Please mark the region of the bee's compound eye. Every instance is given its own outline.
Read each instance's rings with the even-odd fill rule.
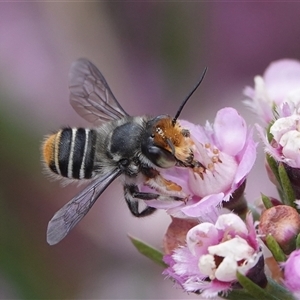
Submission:
[[[156,165],[157,166],[163,168],[168,168],[172,167],[176,165],[176,159],[172,153],[164,149],[157,146],[151,145],[153,146],[148,146],[146,151],[144,151],[144,153],[150,161]]]

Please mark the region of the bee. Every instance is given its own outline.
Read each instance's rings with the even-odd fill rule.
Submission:
[[[70,102],[77,113],[85,119],[95,125],[94,129],[66,127],[47,137],[42,146],[43,159],[46,169],[60,178],[66,178],[70,180],[88,180],[92,181],[82,191],[56,212],[48,224],[47,233],[47,241],[51,246],[61,241],[69,232],[88,212],[105,189],[119,176],[123,176],[124,196],[129,209],[134,216],[141,217],[152,214],[156,208],[147,206],[140,211],[139,200],[176,200],[181,201],[185,200],[179,196],[181,187],[172,182],[165,179],[160,175],[160,169],[170,168],[175,166],[192,167],[199,166],[199,162],[195,161],[192,149],[192,141],[188,130],[181,127],[177,120],[185,104],[203,80],[206,68],[197,84],[182,103],[173,119],[168,115],[162,115],[154,117],[146,116],[130,116],[120,105],[113,94],[104,77],[94,64],[86,59],[79,59],[72,64],[69,76]],[[155,192],[141,192],[138,187],[138,182],[146,182],[151,186],[155,186]]]

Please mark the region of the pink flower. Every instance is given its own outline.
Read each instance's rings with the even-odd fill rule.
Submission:
[[[284,284],[294,295],[296,299],[300,299],[300,249],[293,251],[286,262],[281,265],[284,267],[284,281],[283,279]]]
[[[286,164],[291,167],[296,168],[300,168],[300,115],[293,114],[293,115],[277,119],[269,129],[269,133],[271,134],[272,138],[271,140],[268,140],[264,131],[259,125],[257,128],[263,141],[265,145],[265,151],[277,160]]]
[[[259,266],[259,273],[263,272],[263,267],[259,261],[261,262],[262,254],[256,236],[252,218],[252,215],[248,214],[246,224],[236,214],[230,213],[219,216],[215,224],[204,222],[190,229],[186,236],[186,245],[176,248],[171,255],[166,255],[164,259],[169,266],[164,273],[175,280],[185,291],[192,292],[200,292],[204,298],[215,297],[219,293],[227,293],[237,281],[236,274],[237,271],[245,275],[251,273],[253,268]]]
[[[256,158],[256,144],[252,137],[252,131],[247,128],[245,121],[238,113],[235,109],[227,107],[220,110],[217,114],[214,124],[206,123],[205,127],[192,124],[186,121],[180,121],[182,127],[190,131],[190,136],[193,142],[194,159],[201,163],[200,167],[191,168],[183,167],[176,167],[160,170],[160,175],[166,180],[173,183],[178,186],[178,190],[174,195],[186,200],[184,201],[174,201],[154,200],[146,201],[147,205],[158,208],[166,209],[168,213],[176,217],[199,217],[208,211],[212,206],[216,206],[223,201],[229,201],[232,194],[235,191],[242,185],[253,165]],[[151,187],[144,185],[143,190],[151,190]]]
[[[266,70],[263,77],[255,76],[255,89],[248,87],[245,89],[245,93],[251,100],[245,101],[252,109],[256,111],[266,124],[271,125],[268,128],[268,138],[264,129],[259,126],[257,128],[262,138],[265,145],[265,151],[277,160],[286,164],[291,167],[296,168],[300,167],[300,105],[300,61],[289,59],[284,59],[271,63]]]
[[[270,64],[262,76],[255,76],[254,80],[255,86],[254,88],[248,87],[244,90],[244,94],[251,99],[244,102],[267,124],[271,122],[274,118],[274,108],[279,115],[280,116],[287,116],[294,112],[299,112],[300,92],[300,62],[292,59],[281,59]]]

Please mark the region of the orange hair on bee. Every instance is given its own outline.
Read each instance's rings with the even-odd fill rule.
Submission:
[[[191,139],[186,134],[186,130],[182,129],[182,128],[177,121],[174,125],[172,118],[165,118],[156,123],[154,137],[155,144],[169,151],[180,161],[185,162],[190,156],[191,150],[190,150],[193,143]]]
[[[43,145],[43,157],[45,161],[48,166],[55,161],[55,146],[57,134],[52,134],[46,139]]]

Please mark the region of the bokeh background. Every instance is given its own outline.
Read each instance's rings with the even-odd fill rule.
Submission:
[[[117,98],[128,112],[134,115],[167,113],[173,115],[183,99],[195,84],[205,66],[209,69],[205,80],[183,111],[181,118],[202,124],[207,120],[213,121],[216,111],[225,106],[232,106],[238,110],[251,126],[258,120],[244,107],[242,91],[246,85],[253,85],[253,76],[262,73],[271,61],[287,57],[300,59],[300,3],[256,2],[157,2],[153,1],[145,2],[65,2],[60,3],[40,2],[0,3],[0,295],[2,299],[200,299],[194,295],[185,294],[162,276],[162,269],[138,254],[129,241],[127,233],[140,238],[160,249],[163,236],[170,220],[166,214],[159,212],[142,220],[132,217],[122,197],[122,188],[119,182],[112,183],[82,222],[60,244],[50,247],[46,242],[45,237],[47,224],[53,214],[79,190],[74,186],[62,187],[59,182],[51,182],[43,175],[40,160],[40,145],[44,135],[65,125],[76,126],[90,126],[74,112],[68,101],[68,72],[71,62],[80,57],[86,57],[95,63],[103,73]],[[248,201],[255,201],[261,193],[276,196],[275,188],[268,182],[263,166],[263,151],[259,146],[257,162],[249,177],[246,190]]]

